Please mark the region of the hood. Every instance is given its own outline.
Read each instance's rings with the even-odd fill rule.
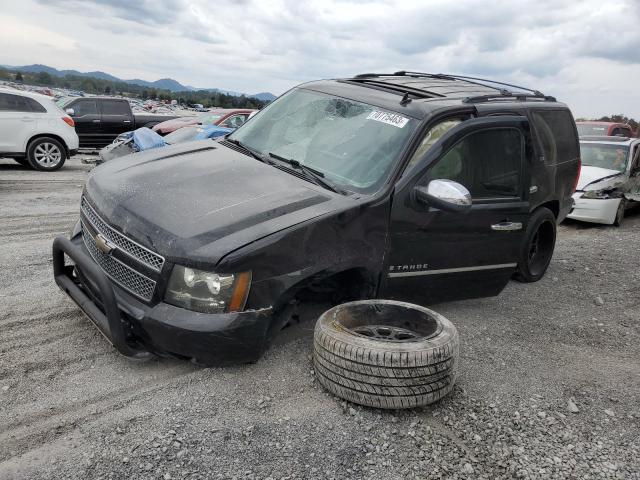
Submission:
[[[153,127],[153,131],[159,131],[163,133],[168,133],[187,125],[193,125],[198,123],[199,119],[196,117],[179,117],[173,119],[164,121],[159,123]]]
[[[226,254],[251,242],[306,220],[335,210],[354,200],[325,190],[302,179],[210,140],[205,140],[165,147],[120,158],[95,168],[87,179],[86,194],[90,202],[106,221],[136,240],[170,259],[187,258],[191,261],[209,264],[216,263]]]
[[[593,182],[597,181],[606,177],[617,175],[622,175],[623,172],[618,171],[614,170],[591,166],[582,165],[579,179],[576,190],[582,190],[588,185]]]

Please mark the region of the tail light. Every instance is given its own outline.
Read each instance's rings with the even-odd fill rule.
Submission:
[[[62,120],[70,126],[73,127],[75,126],[75,122],[74,121],[71,117],[67,116],[63,116],[65,117],[62,117]]]
[[[578,167],[576,176],[573,187],[572,191],[574,194],[577,188],[581,172],[581,160],[582,159],[578,158]]]

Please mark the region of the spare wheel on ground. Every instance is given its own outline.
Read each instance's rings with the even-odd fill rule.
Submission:
[[[437,401],[452,390],[458,365],[459,339],[455,326],[443,316],[430,309],[408,303],[385,300],[364,300],[339,305],[325,312],[317,321],[314,334],[314,361],[317,380],[328,390],[339,397],[355,403],[376,408],[393,409],[418,407]]]

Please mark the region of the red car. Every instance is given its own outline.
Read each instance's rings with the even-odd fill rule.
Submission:
[[[632,128],[629,124],[610,122],[588,121],[578,121],[576,124],[578,130],[579,136],[618,136],[629,137],[631,138],[635,136]]]
[[[165,121],[155,125],[152,129],[159,134],[164,135],[172,132],[186,126],[199,124],[206,125],[213,125],[230,128],[238,128],[244,123],[255,110],[251,109],[214,109],[194,117],[181,117]]]

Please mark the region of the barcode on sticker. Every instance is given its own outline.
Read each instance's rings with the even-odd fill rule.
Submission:
[[[398,128],[403,128],[409,121],[409,119],[400,115],[381,111],[377,111],[373,110],[368,116],[367,119],[377,121],[394,126]]]

